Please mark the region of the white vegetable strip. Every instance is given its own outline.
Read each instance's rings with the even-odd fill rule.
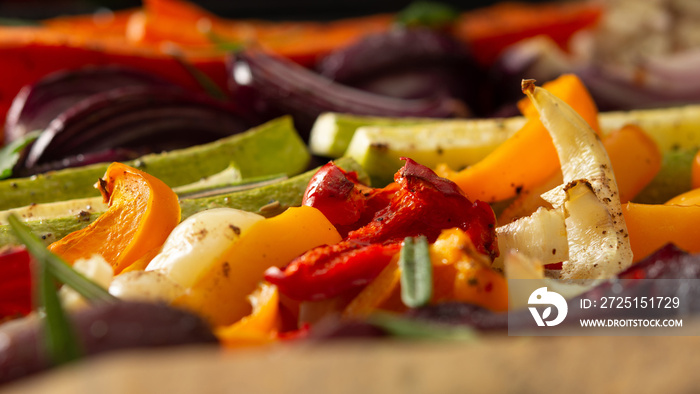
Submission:
[[[529,256],[537,256],[540,263],[545,265],[561,262],[568,259],[568,251],[567,234],[563,209],[550,209],[540,208],[531,215],[497,228],[498,243],[501,250],[519,252]],[[494,262],[494,268],[503,268],[503,261],[508,253],[502,253]]]
[[[558,189],[564,194],[567,236],[569,247],[569,260],[563,264],[562,279],[583,278],[591,278],[595,279],[611,277],[631,264],[632,256],[628,235],[621,208],[617,186],[608,155],[598,136],[582,118],[569,106],[546,90],[535,86],[533,80],[525,80],[523,84],[523,89],[538,110],[542,122],[550,134],[558,153],[565,184]]]
[[[165,274],[172,280],[186,289],[192,287],[203,273],[207,272],[208,269],[243,233],[255,223],[265,218],[261,215],[231,208],[217,208],[204,211],[191,216],[178,225],[171,233],[164,244],[162,250],[149,264],[146,269],[147,271],[156,270]]]

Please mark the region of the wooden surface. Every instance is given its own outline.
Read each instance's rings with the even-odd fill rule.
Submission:
[[[42,394],[119,393],[467,393],[475,392],[524,393],[558,392],[567,393],[616,393],[625,392],[648,393],[696,392],[700,389],[700,337],[552,337],[526,338],[504,337],[483,339],[473,343],[455,342],[438,342],[360,341],[277,346],[265,349],[253,349],[224,352],[216,349],[191,348],[152,352],[129,352],[97,358],[3,387],[2,393]]]

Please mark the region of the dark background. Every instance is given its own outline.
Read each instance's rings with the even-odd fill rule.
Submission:
[[[214,0],[194,0],[193,2],[218,15],[230,18],[261,18],[275,20],[289,20],[312,19],[320,20],[398,11],[410,4],[412,0],[353,0],[349,1],[337,0],[232,0],[228,1]],[[0,18],[35,19],[40,19],[69,14],[83,14],[93,12],[101,8],[120,9],[141,6],[141,0],[0,0]],[[451,5],[459,10],[467,10],[481,7],[494,3],[494,0],[441,0],[440,2]],[[534,0],[528,2],[543,2]]]

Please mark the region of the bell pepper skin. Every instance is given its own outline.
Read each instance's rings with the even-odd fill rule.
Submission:
[[[293,299],[309,301],[315,301],[329,298],[366,284],[376,277],[399,251],[401,246],[398,242],[386,245],[378,244],[365,245],[353,242],[344,241],[338,244],[318,247],[313,249],[295,260],[283,271],[274,267],[266,271],[265,276],[266,280],[278,286],[280,292]]]
[[[498,253],[495,231],[495,216],[489,205],[478,201],[472,204],[454,183],[438,176],[431,170],[410,159],[405,159],[407,164],[395,175],[396,182],[387,188],[371,190],[349,179],[354,185],[353,189],[339,178],[342,174],[330,168],[322,169],[318,178],[313,179],[306,195],[314,196],[313,202],[308,197],[304,200],[337,220],[336,214],[340,210],[348,222],[372,213],[373,217],[369,223],[352,231],[338,244],[315,248],[296,258],[282,270],[274,267],[266,270],[265,279],[278,287],[281,293],[298,300],[319,300],[329,298],[369,283],[388,265],[394,255],[399,252],[401,243],[405,237],[424,235],[432,243],[443,229],[456,227],[462,229],[469,237],[479,252],[494,258]],[[391,198],[383,208],[375,210],[385,200],[390,193]],[[320,185],[324,179],[329,181],[327,188]],[[368,198],[365,202],[356,203],[363,197]],[[364,207],[364,211],[358,215],[356,211]],[[330,208],[337,208],[334,212],[325,212]]]
[[[347,238],[360,242],[401,242],[405,237],[422,235],[426,236],[431,243],[435,241],[443,229],[458,227],[469,235],[478,251],[493,258],[499,254],[495,234],[495,219],[494,212],[488,204],[482,201],[470,202],[458,186],[453,182],[438,176],[430,169],[407,158],[401,158],[407,162],[395,175],[395,181],[401,188],[393,197],[390,205],[376,214],[374,220],[367,225],[349,234]]]
[[[30,255],[26,249],[22,247],[12,247],[0,252],[0,320],[8,318],[20,317],[29,314],[32,310],[32,288],[31,259]]]
[[[366,207],[367,199],[363,192],[363,186],[359,183],[356,172],[347,172],[330,162],[320,168],[312,178],[303,196],[302,205],[314,207],[322,211],[327,218],[336,226],[351,225],[358,221],[362,213]]]
[[[344,239],[349,232],[365,225],[373,219],[376,212],[388,206],[393,195],[400,188],[395,184],[391,184],[382,189],[375,189],[362,184],[359,180],[356,172],[347,172],[337,166],[330,162],[320,168],[312,178],[304,194],[302,205],[314,207],[320,210],[336,228]]]

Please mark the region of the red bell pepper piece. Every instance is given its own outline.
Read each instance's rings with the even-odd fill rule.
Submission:
[[[372,189],[360,184],[355,176],[344,172],[331,164],[323,167],[311,181],[304,198],[304,203],[319,208],[336,225],[345,229],[356,226],[339,244],[314,248],[294,260],[283,270],[274,267],[266,270],[265,279],[278,286],[281,293],[298,300],[318,300],[332,297],[366,284],[376,277],[399,251],[401,243],[405,237],[423,235],[433,242],[443,229],[458,227],[465,231],[479,251],[492,257],[498,254],[495,232],[495,215],[488,204],[478,201],[472,204],[454,183],[438,176],[431,170],[409,159],[405,159],[407,164],[395,175],[395,183],[383,189]],[[358,227],[368,215],[373,216],[363,227]]]
[[[481,201],[470,202],[461,190],[454,182],[438,176],[430,169],[410,159],[401,158],[407,162],[395,175],[395,182],[401,189],[393,195],[390,205],[375,214],[374,220],[367,225],[349,234],[348,238],[356,241],[372,243],[377,242],[401,242],[405,237],[423,235],[427,237],[430,242],[434,242],[442,230],[457,227],[466,232],[479,251],[493,258],[498,255],[495,231],[495,215],[489,204]]]
[[[311,179],[303,196],[302,205],[314,207],[322,211],[327,218],[336,226],[351,225],[358,221],[366,206],[367,196],[363,194],[362,186],[358,180],[356,172],[347,172],[330,162],[318,170]]]
[[[388,205],[392,196],[398,189],[398,185],[392,184],[382,189],[375,189],[364,185],[360,183],[356,172],[347,172],[330,162],[320,168],[312,178],[304,194],[302,205],[314,207],[320,210],[336,228],[342,237],[346,237],[348,232],[363,226],[373,219],[375,213]]]
[[[32,311],[32,276],[30,267],[31,263],[31,259],[30,255],[26,249],[22,247],[12,247],[0,251],[0,319],[12,318],[27,315]]]
[[[366,284],[379,274],[395,254],[399,252],[401,247],[400,242],[386,245],[378,244],[360,244],[353,242],[343,241],[334,245],[326,245],[315,248],[295,260],[283,271],[274,266],[265,272],[265,279],[278,286],[279,291],[292,299],[309,301],[325,299]]]

